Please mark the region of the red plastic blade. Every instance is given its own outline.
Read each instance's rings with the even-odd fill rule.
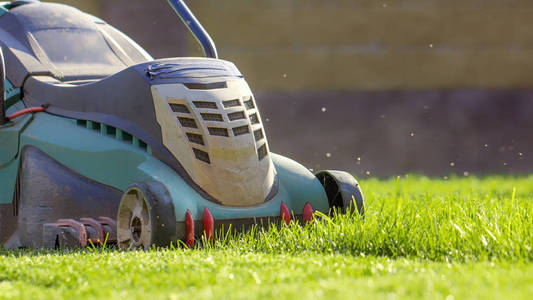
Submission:
[[[203,219],[203,229],[205,234],[208,241],[212,241],[213,237],[214,227],[214,220],[208,208],[206,208],[208,207],[204,208]]]
[[[59,226],[66,227],[71,227],[75,229],[78,233],[78,239],[81,247],[87,247],[88,241],[88,237],[85,226],[81,223],[73,219],[59,219],[56,224]]]
[[[93,242],[100,243],[98,244],[103,245],[105,239],[105,235],[103,227],[101,223],[96,220],[92,218],[81,218],[80,220],[84,225],[93,227],[98,233],[98,239],[93,241],[94,240],[90,240]]]
[[[289,224],[291,220],[291,216],[289,211],[285,204],[283,202],[281,203],[280,214],[282,219],[287,225]]]
[[[309,223],[313,221],[314,219],[314,210],[310,204],[308,203],[306,203],[303,210],[303,216],[306,223]]]
[[[185,223],[186,227],[186,245],[190,248],[192,248],[193,247],[195,242],[194,233],[194,221],[191,214],[189,210],[187,210],[186,215]]]

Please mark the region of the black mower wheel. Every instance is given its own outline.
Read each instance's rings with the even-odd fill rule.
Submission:
[[[355,178],[350,174],[343,171],[328,170],[318,172],[315,176],[317,177],[323,186],[327,195],[331,213],[334,209],[338,212],[343,214],[355,212],[355,206],[360,215],[364,216],[365,207],[364,206],[364,197],[359,184]]]
[[[177,241],[176,230],[176,221],[173,202],[170,195],[162,183],[155,181],[150,182],[141,182],[130,185],[122,197],[119,207],[117,217],[117,234],[118,246],[122,249],[143,249],[147,250],[154,246],[157,247],[168,247],[173,242]]]

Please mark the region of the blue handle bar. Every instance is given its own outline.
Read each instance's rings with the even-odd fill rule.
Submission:
[[[201,44],[206,57],[213,58],[218,58],[218,55],[216,47],[213,41],[210,36],[193,14],[183,0],[168,0],[169,3],[178,15],[182,21],[193,35],[197,41]]]

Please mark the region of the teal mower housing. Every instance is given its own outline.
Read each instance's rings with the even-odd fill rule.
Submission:
[[[100,19],[66,5],[25,0],[0,3],[0,196],[0,243],[9,248],[63,248],[115,243],[123,249],[161,247],[182,241],[191,248],[203,236],[209,240],[217,230],[244,230],[253,225],[312,221],[315,210],[326,214],[332,211],[364,213],[364,200],[358,183],[350,174],[339,171],[321,171],[315,174],[293,160],[270,152],[257,102],[243,76],[233,63],[219,59],[213,41],[183,2],[174,0],[167,1],[203,47],[207,58],[172,58],[155,60],[130,38]]]

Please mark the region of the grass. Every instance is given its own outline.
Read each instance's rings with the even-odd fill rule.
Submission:
[[[355,215],[334,217],[318,216],[315,224],[303,227],[294,225],[271,229],[267,231],[257,230],[242,235],[230,236],[220,235],[213,244],[193,250],[179,248],[146,252],[122,252],[110,249],[74,251],[0,251],[0,298],[45,298],[49,299],[122,297],[137,298],[144,297],[174,299],[189,297],[202,298],[290,299],[295,298],[345,298],[364,297],[455,299],[464,298],[532,298],[533,291],[533,177],[459,177],[446,180],[409,176],[405,178],[387,180],[369,179],[362,181],[367,203],[367,212],[365,220]]]

